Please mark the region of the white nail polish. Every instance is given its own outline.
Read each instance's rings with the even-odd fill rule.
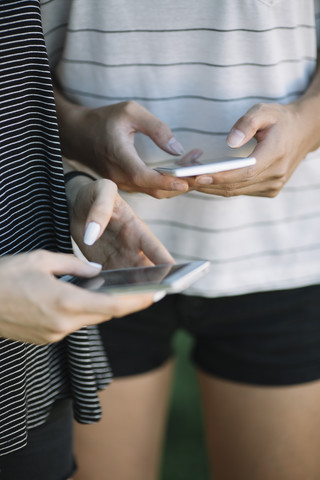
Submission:
[[[88,262],[89,265],[93,267],[98,269],[102,269],[102,265],[98,263],[94,262]]]
[[[159,291],[155,293],[153,298],[154,302],[155,303],[159,301],[166,296],[166,292],[164,291]]]
[[[100,232],[100,228],[101,228],[99,224],[95,222],[90,222],[87,227],[84,235],[84,239],[83,240],[85,244],[90,246],[94,244],[98,237]]]

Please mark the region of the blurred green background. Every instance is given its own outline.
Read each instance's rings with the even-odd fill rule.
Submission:
[[[206,451],[200,397],[197,386],[197,382],[194,370],[189,359],[189,353],[192,346],[192,338],[186,331],[180,331],[175,335],[174,342],[174,348],[176,352],[176,367],[170,403],[168,423],[164,447],[161,469],[160,480],[209,480],[209,470]]]

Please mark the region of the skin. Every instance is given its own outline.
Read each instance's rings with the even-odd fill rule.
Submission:
[[[173,366],[173,362],[168,362],[154,372],[140,375],[137,383],[136,377],[114,380],[112,386],[99,394],[101,406],[104,414],[100,422],[94,425],[86,425],[74,424],[75,442],[74,448],[78,466],[75,480],[104,478],[106,470],[110,477],[118,480],[147,478],[151,480],[156,477],[160,459],[160,455],[164,433]],[[68,182],[67,189],[69,203],[72,235],[84,255],[92,260],[100,262],[106,268],[149,265],[160,263],[173,263],[172,257],[144,223],[137,216],[124,200],[118,195],[116,185],[111,181],[103,179],[93,182],[85,176],[78,176]],[[92,220],[101,226],[100,235],[92,246],[85,245],[83,238],[86,227]],[[121,443],[121,454],[128,460],[119,462],[118,454]],[[105,436],[106,428],[112,435]],[[127,392],[130,396],[130,405],[127,401]],[[71,169],[66,162],[65,169]]]
[[[265,387],[245,385],[216,378],[198,371],[199,387],[202,395],[212,475],[215,480],[253,480],[318,480],[320,476],[320,463],[317,449],[320,442],[320,381],[288,387]],[[298,100],[286,105],[258,103],[236,121],[225,141],[235,150],[254,138],[257,144],[252,154],[257,160],[256,165],[244,169],[188,179],[188,189],[195,189],[203,193],[226,197],[245,195],[271,198],[277,196],[305,156],[320,146],[320,76],[318,68],[308,89]],[[147,134],[159,145],[154,136],[141,127],[141,116],[149,116],[133,102],[120,103],[115,110],[108,107],[92,109],[72,105],[57,92],[57,101],[63,144],[66,154],[118,183],[119,187],[129,191],[141,191],[159,198],[168,197],[173,179],[160,178],[152,173],[152,188],[144,182],[150,173],[133,156],[127,155],[128,144],[132,145],[132,138],[137,131]],[[76,480],[99,480],[106,479],[110,461],[112,466],[112,478],[131,480],[138,478],[156,480],[158,463],[154,445],[161,445],[162,434],[156,423],[158,418],[163,419],[167,398],[165,394],[153,401],[158,385],[156,376],[161,375],[163,388],[169,388],[171,372],[166,365],[155,371],[149,372],[148,377],[138,375],[115,380],[111,388],[102,393],[105,416],[112,419],[102,428],[91,432],[97,443],[109,445],[116,436],[118,430],[124,431],[129,421],[134,433],[146,422],[153,427],[158,439],[152,446],[147,435],[143,442],[136,443],[134,434],[126,441],[134,447],[135,469],[124,465],[122,445],[113,448],[112,460],[105,454],[96,455],[95,448],[86,443],[86,465],[81,466]],[[82,459],[87,429],[77,429],[77,453]],[[121,403],[130,397],[130,414],[124,418]],[[136,401],[132,396],[138,384],[145,394]],[[127,180],[117,177],[113,165],[116,161]],[[80,153],[77,132],[81,132],[85,137]],[[145,407],[143,416],[135,415],[141,408],[141,401]],[[144,456],[154,461],[151,470]],[[87,475],[87,471],[94,472],[94,464],[99,473]],[[126,126],[118,118],[119,111]],[[114,397],[108,407],[108,397]],[[134,119],[138,110],[138,124]],[[110,127],[111,136],[105,131]]]
[[[257,143],[251,155],[256,157],[256,165],[231,172],[226,172],[195,178],[192,184],[195,189],[204,193],[229,197],[239,195],[259,196],[272,198],[278,195],[295,170],[308,153],[320,147],[320,137],[319,133],[320,123],[320,75],[318,66],[316,73],[307,91],[297,100],[287,105],[259,103],[254,106],[234,124],[226,140],[230,147],[237,149],[254,138]]]
[[[145,266],[157,264],[174,263],[173,259],[166,249],[141,219],[137,216],[129,205],[118,194],[116,185],[111,180],[101,179],[94,182],[84,176],[78,176],[68,182],[66,187],[69,200],[69,205],[72,235],[83,254],[92,261],[102,264],[105,269],[139,266]],[[100,226],[100,230],[97,240],[93,246],[86,245],[83,240],[85,230],[92,221]]]
[[[101,421],[95,424],[87,425],[75,424],[74,428],[75,440],[74,449],[77,461],[78,469],[75,475],[75,480],[105,480],[111,478],[117,480],[139,480],[143,479],[154,480],[158,479],[158,472],[165,429],[170,389],[174,363],[170,361],[152,371],[139,375],[114,379],[111,385],[99,395],[103,414]]]
[[[279,193],[305,156],[320,146],[319,130],[320,124],[320,77],[319,65],[310,86],[300,98],[293,102],[285,105],[260,103],[255,105],[239,119],[235,122],[226,139],[229,146],[236,149],[255,138],[257,144],[251,155],[256,158],[256,165],[232,171],[183,179],[176,179],[155,172],[144,164],[134,148],[134,137],[137,131],[147,135],[161,148],[171,154],[168,143],[173,136],[168,126],[156,118],[142,106],[133,101],[93,109],[73,104],[64,98],[57,88],[55,92],[61,136],[62,147],[67,157],[75,158],[81,163],[92,168],[104,177],[110,178],[122,189],[128,191],[143,192],[158,198],[168,197],[194,190],[204,193],[228,197],[240,195],[247,195],[273,198]],[[198,158],[203,152],[199,149],[193,149],[180,163],[187,163]]]
[[[150,137],[155,144],[170,155],[180,155],[184,153],[182,145],[175,138],[169,127],[136,102],[132,101],[122,102],[118,104],[92,109],[71,103],[55,88],[55,96],[61,141],[64,154],[67,158],[74,159],[93,170],[103,177],[110,179],[115,182],[120,189],[129,192],[141,192],[146,193],[156,198],[167,198],[187,192],[190,188],[186,179],[179,179],[161,174],[146,166],[136,151],[134,144],[135,136],[138,132]],[[202,153],[201,149],[196,148],[182,156],[186,162],[196,160]]]
[[[93,266],[71,255],[38,250],[30,253],[0,257],[0,337],[37,344],[55,343],[70,333],[88,325],[97,324],[110,318],[123,316],[151,305],[156,297],[152,294],[127,295],[115,296],[87,291],[58,280],[56,276],[68,274],[91,277],[99,273],[101,266]],[[72,212],[71,221],[71,230],[75,238],[81,246],[85,255],[91,250],[82,241],[86,225],[92,221],[99,223],[101,227],[100,235],[101,240],[97,242],[93,258],[107,268],[132,265],[150,265],[156,263],[172,263],[173,259],[160,242],[134,213],[132,209],[119,197],[115,183],[103,179],[96,182],[81,177],[71,180],[68,188],[70,208]]]
[[[86,325],[96,324],[114,317],[124,316],[131,311],[135,311],[149,306],[153,300],[153,295],[114,297],[108,295],[89,292],[58,280],[55,275],[71,274],[89,277],[97,274],[100,270],[89,265],[72,255],[60,254],[40,250],[30,253],[0,258],[0,337],[36,344],[43,344],[57,342],[70,333],[81,328]]]

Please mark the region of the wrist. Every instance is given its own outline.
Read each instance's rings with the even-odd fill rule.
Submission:
[[[84,186],[90,184],[97,179],[93,177],[93,176],[85,172],[80,171],[76,170],[73,170],[68,172],[64,175],[65,179],[65,187],[68,205],[70,211],[75,203],[75,202],[80,189]]]
[[[88,116],[90,113],[91,109],[87,107],[73,103],[66,99],[59,89],[55,88],[54,91],[60,138],[61,146],[63,155],[67,158],[77,160],[84,163],[84,159],[90,155],[89,147],[90,145],[90,135],[88,135]]]
[[[306,154],[319,148],[320,146],[320,94],[315,94],[307,93],[291,104],[294,109],[298,119],[298,131],[301,136],[302,133],[302,142],[305,146]]]

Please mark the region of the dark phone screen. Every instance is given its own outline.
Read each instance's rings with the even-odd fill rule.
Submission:
[[[89,278],[74,277],[69,281],[77,286],[91,290],[95,290],[106,289],[116,287],[135,285],[135,286],[142,285],[156,285],[161,283],[170,275],[184,268],[185,264],[180,264],[178,265],[161,265],[149,267],[140,267],[129,269],[114,270],[102,271],[98,276],[88,279]]]

